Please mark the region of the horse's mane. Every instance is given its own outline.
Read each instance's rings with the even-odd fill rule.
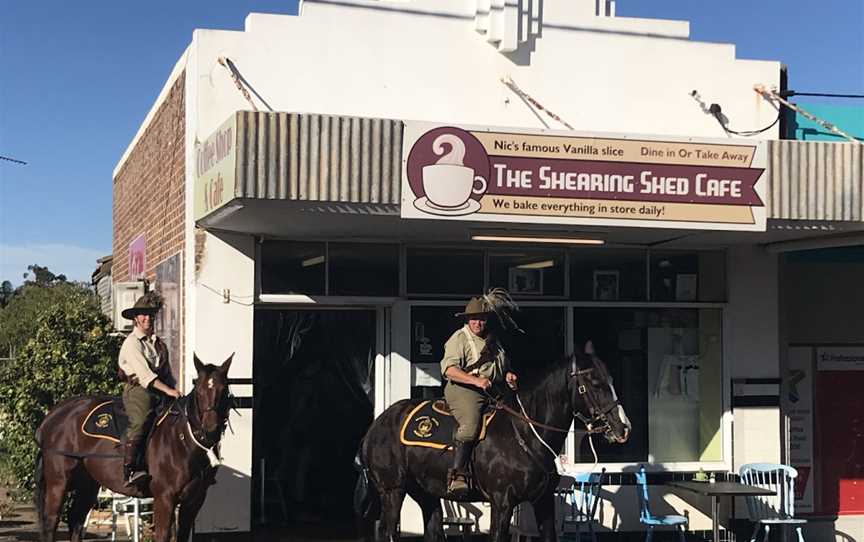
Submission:
[[[541,400],[549,400],[554,395],[559,394],[567,385],[574,360],[577,368],[584,368],[593,366],[591,358],[585,354],[578,352],[573,354],[560,357],[552,363],[539,366],[532,370],[526,370],[529,366],[523,365],[516,371],[523,370],[518,372],[520,396],[530,401]]]

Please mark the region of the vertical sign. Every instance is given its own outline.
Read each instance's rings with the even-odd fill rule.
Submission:
[[[783,379],[782,397],[789,420],[789,430],[788,439],[790,454],[789,462],[798,472],[795,490],[795,511],[803,513],[812,513],[814,509],[813,434],[813,370],[812,347],[791,347],[788,352],[787,369]]]
[[[129,244],[129,261],[128,265],[129,271],[129,281],[136,281],[144,278],[145,268],[145,257],[146,247],[145,234],[141,233]]]
[[[179,382],[180,354],[180,309],[181,303],[180,280],[180,262],[181,254],[177,253],[156,266],[156,288],[162,298],[163,305],[159,316],[156,320],[155,333],[164,341],[169,353],[169,360],[174,381],[173,385]]]
[[[235,197],[236,167],[237,158],[236,149],[237,136],[236,123],[236,114],[232,114],[230,118],[225,122],[209,137],[203,142],[196,145],[195,179],[194,188],[194,217],[197,221],[220,208]]]

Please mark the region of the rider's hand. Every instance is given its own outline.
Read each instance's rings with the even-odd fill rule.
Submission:
[[[487,378],[482,376],[478,376],[475,381],[475,386],[483,390],[486,390],[492,387],[492,382]]]
[[[511,372],[507,372],[505,378],[507,384],[512,390],[516,390],[518,386],[517,385],[518,378],[515,374]]]
[[[173,388],[171,388],[167,395],[176,399],[182,397],[182,393],[179,391]]]

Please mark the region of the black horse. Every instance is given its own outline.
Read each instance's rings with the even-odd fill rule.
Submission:
[[[627,440],[631,427],[614,391],[611,378],[603,362],[593,355],[578,354],[561,361],[518,392],[528,418],[535,422],[536,436],[517,403],[499,412],[488,427],[486,437],[476,446],[474,454],[474,492],[463,500],[467,502],[487,501],[492,505],[490,540],[500,542],[508,540],[509,525],[514,507],[521,502],[532,502],[543,541],[555,541],[554,494],[558,481],[552,450],[562,450],[569,424],[575,419],[577,429],[584,425],[587,431],[603,433],[608,441],[622,443]],[[406,447],[400,443],[399,432],[406,415],[418,404],[420,400],[402,400],[392,405],[375,420],[361,443],[360,462],[380,498],[379,537],[389,542],[398,540],[401,506],[407,492],[422,508],[426,542],[445,541],[440,500],[446,493],[446,471],[452,460],[451,453],[423,447]],[[585,352],[592,352],[589,342]]]

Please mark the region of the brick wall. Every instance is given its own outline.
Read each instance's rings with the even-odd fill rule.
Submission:
[[[143,232],[145,238],[145,277],[150,281],[154,281],[156,267],[167,258],[184,251],[185,200],[185,72],[181,72],[113,180],[113,248],[114,264],[112,270],[114,283],[129,281],[129,244]],[[185,340],[185,320],[183,279],[186,260],[181,256],[180,283],[180,340],[179,353],[182,358]],[[172,365],[182,368],[181,360],[172,360]]]

